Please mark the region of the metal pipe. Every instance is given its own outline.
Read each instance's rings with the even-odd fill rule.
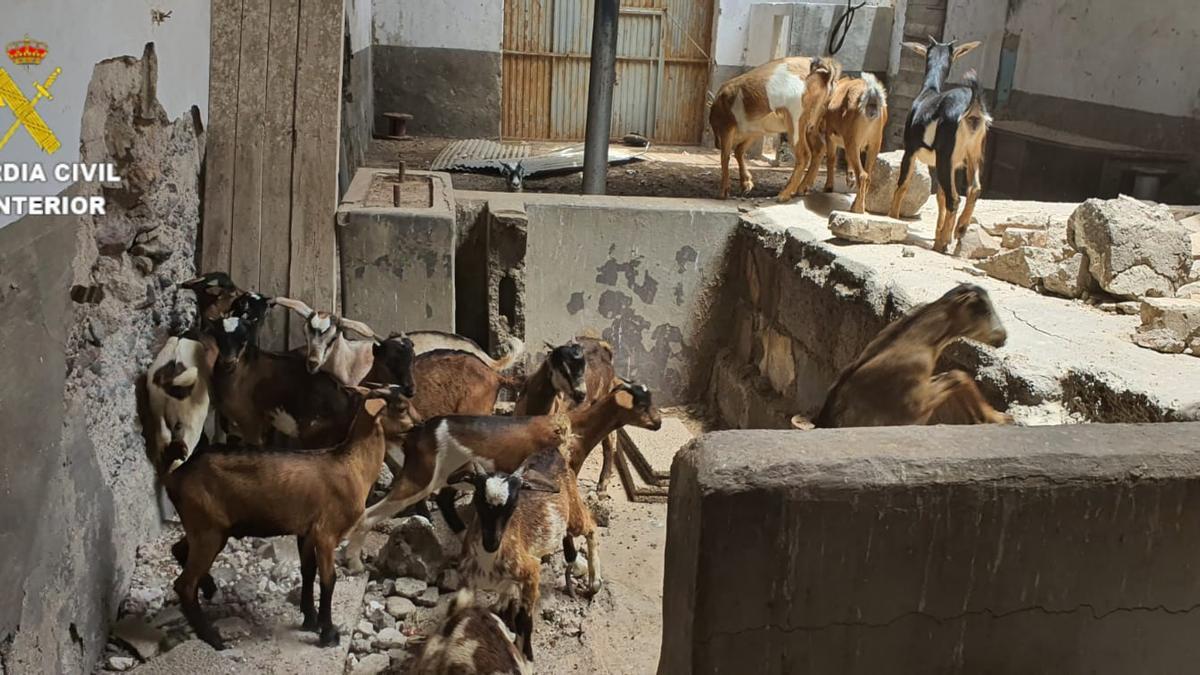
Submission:
[[[617,42],[619,0],[595,0],[589,81],[584,163],[583,194],[604,194],[606,190],[606,177],[608,165],[608,148],[611,123]]]

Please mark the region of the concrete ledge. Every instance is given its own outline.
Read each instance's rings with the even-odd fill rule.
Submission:
[[[1090,672],[1094,673],[1185,672],[1200,655],[1194,636],[1200,625],[1200,457],[1196,424],[1051,427],[916,427],[793,432],[719,432],[700,438],[677,456],[672,470],[664,592],[664,634],[659,673]]]

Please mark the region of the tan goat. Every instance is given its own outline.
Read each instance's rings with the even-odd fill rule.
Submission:
[[[802,192],[810,188],[814,182],[822,154],[826,157],[827,170],[824,191],[833,192],[838,145],[844,147],[849,174],[853,175],[856,195],[850,211],[863,214],[865,207],[865,199],[870,186],[870,174],[882,145],[883,137],[888,118],[886,92],[874,75],[864,72],[861,78],[843,78],[835,84],[820,128],[809,138],[813,151],[801,188]],[[865,150],[865,164],[860,154]]]
[[[750,143],[767,133],[787,133],[793,145],[796,162],[787,184],[778,196],[778,201],[785,202],[791,199],[800,188],[804,169],[810,160],[809,131],[822,117],[829,98],[832,83],[840,77],[841,65],[833,59],[791,57],[769,62],[724,83],[714,98],[709,117],[717,147],[721,152],[722,171],[720,198],[728,198],[730,190],[729,159],[731,153],[737,158],[742,194],[748,194],[755,185],[745,163],[745,153]]]

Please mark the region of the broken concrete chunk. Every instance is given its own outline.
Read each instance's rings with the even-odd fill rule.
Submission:
[[[1092,285],[1092,279],[1086,261],[1086,256],[1081,253],[1076,253],[1058,263],[1055,270],[1043,278],[1043,286],[1046,292],[1068,298],[1081,298]]]
[[[1019,248],[1023,246],[1048,247],[1048,234],[1046,230],[1023,228],[1007,228],[1003,231],[1002,238],[1002,246],[1007,249]]]
[[[1177,289],[1176,294],[1176,298],[1189,298],[1200,299],[1200,281],[1189,283]]]
[[[1057,272],[1059,260],[1054,251],[1048,249],[1031,247],[1021,247],[1021,248],[1005,251],[975,265],[992,277],[1031,289],[1036,289],[1040,287],[1044,278]]]
[[[959,240],[954,255],[957,257],[969,259],[982,259],[987,258],[997,253],[1001,250],[1000,242],[985,231],[977,224],[970,224]]]
[[[444,550],[431,522],[424,517],[415,516],[402,519],[399,526],[394,528],[378,557],[377,564],[383,573],[395,576],[415,577],[434,584],[447,562],[447,554]]]
[[[871,173],[871,182],[865,202],[865,209],[870,213],[886,215],[889,211],[898,180],[903,153],[902,149],[877,155],[874,167],[868,167]],[[914,217],[930,197],[932,184],[929,168],[919,161],[913,160],[912,176],[900,205],[900,216],[905,217]]]
[[[837,211],[830,213],[829,222],[829,228],[835,236],[851,241],[863,243],[874,243],[879,244],[905,241],[908,234],[906,223],[885,217]]]
[[[1186,230],[1174,220],[1166,207],[1149,206],[1135,199],[1120,197],[1112,200],[1089,199],[1078,207],[1070,216],[1070,228],[1076,248],[1087,254],[1090,272],[1101,288],[1120,297],[1133,299],[1146,296],[1173,297],[1175,288],[1185,283],[1191,261],[1191,243]]]
[[[1134,336],[1134,342],[1140,346],[1170,353],[1181,353],[1200,338],[1200,299],[1160,298],[1147,298],[1142,300],[1141,309],[1142,324]]]
[[[117,622],[112,628],[112,636],[132,649],[143,661],[152,658],[160,652],[160,642],[164,635],[161,631],[151,625],[138,616],[129,615]]]

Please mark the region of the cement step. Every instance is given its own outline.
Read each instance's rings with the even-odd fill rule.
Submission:
[[[617,467],[629,498],[633,501],[665,501],[669,486],[670,470],[675,454],[693,439],[693,434],[680,419],[673,417],[663,417],[661,428],[656,432],[633,427],[626,427],[617,432]]]

